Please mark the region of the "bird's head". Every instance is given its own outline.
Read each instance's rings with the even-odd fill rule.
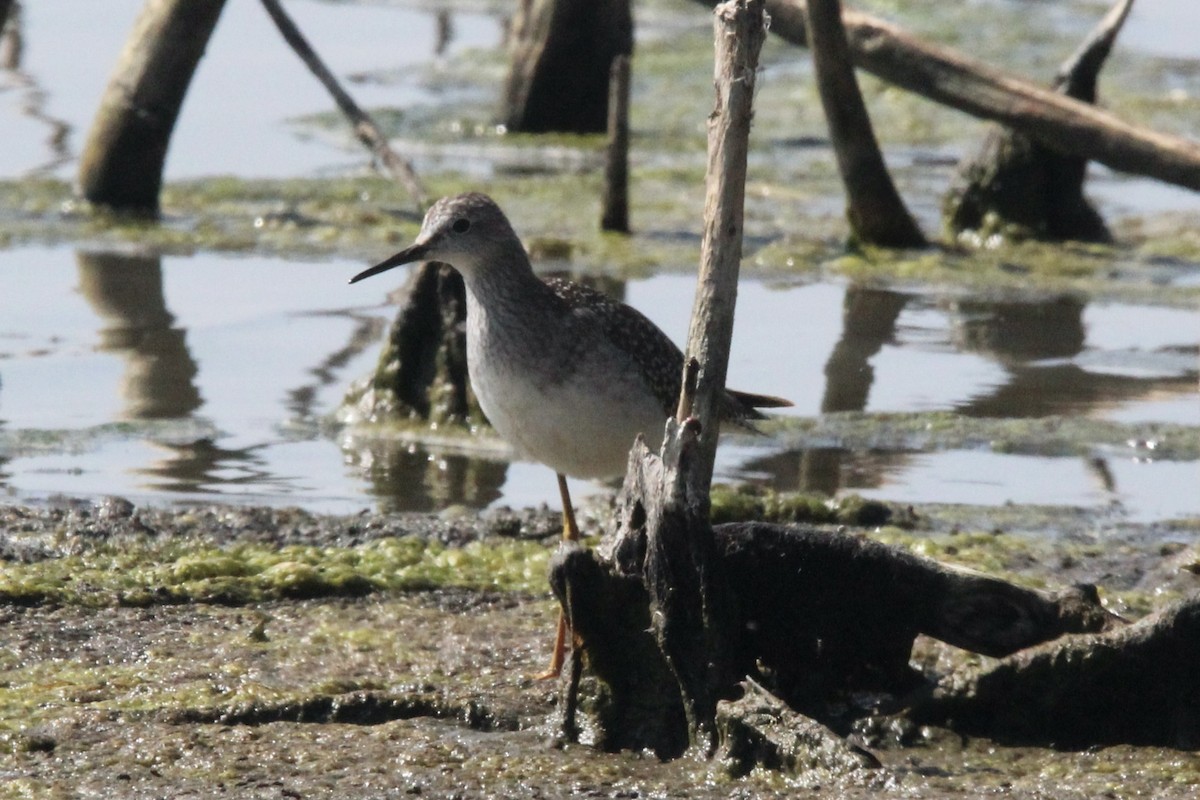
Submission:
[[[512,245],[524,255],[523,250],[505,215],[491,198],[481,193],[469,193],[440,199],[428,210],[419,233],[412,245],[378,264],[354,276],[351,284],[401,265],[424,261],[437,261],[449,264],[468,277],[490,261],[496,260],[497,249]]]

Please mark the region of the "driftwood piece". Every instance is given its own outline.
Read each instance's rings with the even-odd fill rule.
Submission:
[[[1104,242],[1111,241],[1111,234],[1102,218],[1082,193],[1087,161],[1079,156],[1065,155],[1020,132],[995,125],[989,131],[979,153],[964,162],[945,200],[946,224],[954,234],[975,230],[981,238],[1000,232],[1028,237]],[[1095,103],[1099,73],[1134,0],[1120,0],[1058,71],[1053,89],[1085,103]]]
[[[1093,588],[1075,587],[1055,594],[1023,588],[992,577],[953,568],[859,536],[807,527],[754,523],[733,523],[714,527],[715,564],[725,582],[729,637],[718,695],[736,697],[742,678],[751,675],[796,710],[826,724],[840,724],[832,710],[843,693],[864,690],[903,694],[917,690],[926,680],[908,665],[914,638],[921,633],[979,653],[1001,656],[1071,633],[1110,630],[1123,623],[1101,608]],[[621,532],[608,538],[593,552],[576,549],[559,554],[551,568],[552,585],[568,612],[592,670],[606,687],[608,703],[600,724],[604,743],[648,747],[665,757],[677,754],[681,738],[679,712],[660,698],[679,694],[645,622],[654,614],[650,596],[637,586],[650,544],[644,528],[646,510],[635,504],[621,508]]]
[[[988,668],[951,676],[910,710],[915,721],[947,724],[958,730],[1008,742],[1075,748],[1124,743],[1200,750],[1200,593],[1130,625],[1095,634],[1068,637],[1011,656]]]
[[[362,109],[342,87],[277,0],[262,0],[263,6],[288,44],[331,95],[338,107],[351,123],[357,137],[371,152],[375,159],[386,168],[388,172],[406,188],[416,205],[418,211],[423,211],[428,199],[427,193],[410,160],[402,157],[391,148],[386,137],[370,115]]]
[[[632,54],[633,26],[629,0],[521,0],[511,31],[511,65],[505,82],[501,119],[510,131],[599,133],[605,131],[610,67],[615,56]]]
[[[619,55],[612,61],[608,107],[607,138],[601,225],[602,230],[629,233],[628,169],[630,84],[631,74],[630,58],[626,55]]]
[[[843,20],[855,65],[901,88],[976,117],[992,120],[1024,133],[1059,151],[1101,163],[1115,170],[1139,175],[1200,191],[1200,143],[1128,123],[1110,113],[974,60],[952,49],[927,43],[884,21],[861,12],[845,10]],[[766,0],[773,33],[798,46],[808,45],[808,31],[803,0]],[[697,0],[711,7],[713,0]]]
[[[892,247],[920,247],[926,240],[896,189],[883,159],[855,76],[841,16],[841,0],[808,0],[810,31],[817,84],[839,169],[847,196],[847,214],[853,236],[866,243]]]
[[[77,183],[78,193],[90,202],[130,212],[157,214],[165,160],[173,128],[191,79],[224,6],[224,0],[147,0],[110,78],[81,155]]]

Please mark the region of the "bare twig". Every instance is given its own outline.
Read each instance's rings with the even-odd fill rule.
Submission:
[[[322,61],[277,0],[262,0],[263,5],[287,42],[332,96],[341,111],[351,122],[357,137],[392,175],[403,184],[421,211],[427,204],[427,193],[410,161],[404,158],[391,149],[385,136],[374,121],[341,86],[335,77]]]

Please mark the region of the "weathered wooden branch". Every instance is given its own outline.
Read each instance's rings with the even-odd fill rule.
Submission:
[[[156,214],[170,136],[191,79],[224,6],[224,0],[148,0],[132,30],[105,91],[81,155],[76,190],[90,202],[132,212]]]
[[[993,234],[1104,242],[1111,241],[1111,234],[1100,215],[1083,194],[1087,159],[1062,153],[1016,130],[994,125],[989,131],[978,155],[964,162],[945,199],[945,222],[954,235],[973,230],[981,240]],[[1074,54],[1061,66],[1054,80],[1055,90],[1086,103],[1094,103],[1099,73],[1134,0],[1119,0]]]
[[[286,41],[331,95],[338,107],[351,123],[359,141],[365,145],[390,174],[406,188],[420,212],[428,204],[428,195],[410,160],[402,157],[391,148],[386,137],[368,113],[364,111],[342,87],[277,0],[262,0],[262,4]]]
[[[1107,112],[976,61],[952,49],[923,42],[899,28],[862,12],[845,10],[843,20],[855,65],[882,79],[931,100],[981,118],[996,121],[1035,138],[1058,151],[1096,161],[1116,170],[1140,175],[1200,191],[1200,143],[1130,124]],[[767,0],[767,10],[771,17],[771,32],[792,43],[807,47],[808,33],[803,0]],[[713,0],[697,0],[711,6]]]
[[[926,240],[896,189],[882,157],[854,72],[841,15],[841,0],[808,0],[813,59],[818,88],[838,165],[847,196],[847,214],[853,235],[863,242],[892,247],[920,247]]]

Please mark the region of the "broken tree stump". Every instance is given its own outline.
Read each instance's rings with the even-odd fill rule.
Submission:
[[[1020,131],[1006,127],[992,125],[979,152],[959,166],[958,177],[945,198],[944,215],[947,227],[956,238],[969,230],[982,240],[994,234],[1031,238],[1108,242],[1113,237],[1100,215],[1082,193],[1088,160],[1079,156],[1063,153]],[[1060,68],[1053,84],[1054,90],[1082,102],[1095,104],[1099,72],[1132,5],[1132,0],[1120,0],[1079,48]]]
[[[511,63],[503,94],[501,120],[509,131],[597,133],[604,131],[606,124],[610,66],[617,55],[631,55],[633,46],[632,17],[629,0],[522,0],[512,24]]]
[[[465,336],[466,300],[462,277],[450,267],[436,262],[423,262],[413,272],[404,291],[404,297],[375,370],[364,384],[354,386],[344,402],[358,419],[373,421],[392,419],[418,419],[438,425],[449,424],[467,425],[484,420],[469,386]]]
[[[1001,657],[1069,633],[1110,631],[1124,623],[1103,609],[1093,587],[1075,587],[1052,593],[1023,588],[989,576],[944,565],[864,537],[812,527],[747,522],[714,526],[715,569],[723,576],[729,640],[717,695],[726,699],[738,696],[742,679],[749,675],[797,711],[827,725],[844,727],[840,702],[850,691],[888,692],[898,697],[917,690],[928,680],[908,663],[914,639],[920,633],[975,652]],[[657,613],[649,594],[640,584],[651,544],[647,531],[651,510],[629,501],[619,509],[620,529],[592,552],[573,547],[558,554],[551,567],[551,583],[569,615],[593,673],[606,688],[598,740],[609,746],[652,748],[660,757],[678,756],[687,738],[678,706],[663,699],[680,696],[675,681],[646,623]]]

